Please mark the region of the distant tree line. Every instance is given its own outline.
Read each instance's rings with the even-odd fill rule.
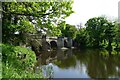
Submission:
[[[96,17],[89,19],[86,23],[86,25],[85,23],[86,28],[81,28],[78,32],[76,36],[76,40],[78,44],[79,47],[86,47],[101,48],[105,48],[109,50],[113,50],[113,48],[117,50],[120,49],[120,23],[119,25],[118,21],[111,21],[104,17]]]

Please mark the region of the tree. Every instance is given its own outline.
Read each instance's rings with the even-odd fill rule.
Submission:
[[[75,38],[76,36],[76,32],[77,30],[75,26],[68,24],[67,25],[65,21],[61,22],[63,23],[58,24],[58,27],[61,31],[61,36],[70,37],[71,38]]]
[[[115,23],[115,34],[114,41],[116,45],[115,48],[116,50],[120,50],[120,23],[116,22]]]
[[[108,22],[105,18],[101,17],[96,17],[94,18],[89,19],[85,25],[86,25],[86,30],[89,36],[89,41],[93,47],[99,47],[100,46],[100,42],[101,44],[102,42],[104,39],[105,32],[104,34],[106,26]]]
[[[80,28],[79,31],[78,30],[76,36],[75,41],[77,42],[77,46],[81,47],[82,48],[86,47],[87,45],[88,47],[87,41],[88,43],[88,38],[87,40],[88,36],[86,32],[86,29],[84,28]]]
[[[56,24],[61,21],[67,17],[72,13],[73,13],[71,3],[72,5],[73,1],[69,2],[28,2],[30,3],[26,2],[13,2],[9,3],[5,2],[2,3],[2,16],[3,14],[2,21],[3,33],[2,38],[3,36],[3,42],[8,43],[10,41],[11,44],[11,41],[15,41],[16,37],[19,41],[20,40],[24,41],[25,39],[23,37],[26,32],[26,34],[29,33],[33,34],[35,33],[43,31],[46,32],[46,30],[48,31],[52,30],[55,26],[52,25],[55,24]],[[17,38],[15,34],[17,31],[18,33]]]
[[[115,38],[115,24],[112,22],[108,22],[108,24],[105,30],[105,38],[108,42],[107,50],[108,48],[108,50],[112,50],[112,45],[111,44],[113,41],[114,36]]]

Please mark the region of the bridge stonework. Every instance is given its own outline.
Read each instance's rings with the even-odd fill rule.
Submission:
[[[42,39],[42,49],[44,50],[51,49],[52,45],[51,47],[51,41],[57,42],[56,43],[57,46],[55,46],[59,49],[65,47],[64,41],[67,40],[67,47],[70,48],[72,47],[72,39],[71,38],[61,37],[49,37],[43,36]]]
[[[58,37],[57,42],[57,47],[60,48],[64,47],[64,38],[62,37]]]
[[[67,38],[67,47],[70,48],[72,47],[72,39],[71,38]]]

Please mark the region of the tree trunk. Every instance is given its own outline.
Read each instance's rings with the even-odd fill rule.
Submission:
[[[112,42],[109,38],[108,43],[108,50],[110,50],[111,52],[112,48],[111,42],[112,44]]]

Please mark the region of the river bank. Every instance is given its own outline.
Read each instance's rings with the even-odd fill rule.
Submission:
[[[44,77],[41,72],[41,70],[39,70],[39,73],[35,73],[34,69],[33,66],[34,68],[36,61],[37,63],[36,58],[36,56],[34,52],[32,50],[18,46],[13,46],[5,44],[0,44],[0,47],[2,47],[2,78],[44,78]]]

